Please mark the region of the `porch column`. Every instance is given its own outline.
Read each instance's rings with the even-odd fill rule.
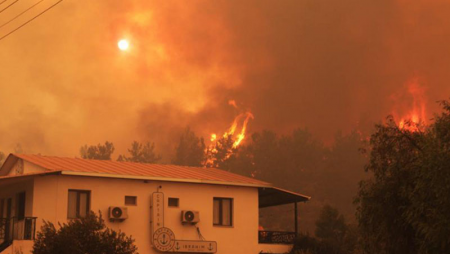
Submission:
[[[295,223],[294,221],[295,225],[295,237],[298,238],[298,211],[297,202],[294,202],[294,208],[295,220],[294,219]]]

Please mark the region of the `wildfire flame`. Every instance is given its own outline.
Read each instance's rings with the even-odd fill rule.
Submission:
[[[236,132],[236,130],[241,119],[245,118],[242,125],[241,131],[236,135],[236,139],[233,144],[233,148],[237,148],[244,139],[248,124],[250,119],[254,119],[253,113],[247,112],[246,113],[242,113],[235,117],[234,121],[233,122],[229,129],[223,135],[224,138],[228,138],[230,136],[234,136]],[[212,135],[211,133],[211,142],[215,142],[217,139],[217,134],[213,133]]]
[[[424,91],[425,90],[420,84],[417,78],[407,84],[408,89],[408,93],[412,98],[412,105],[410,105],[410,110],[405,114],[399,118],[400,120],[398,124],[399,128],[409,131],[414,132],[419,130],[419,125],[424,122],[425,122],[426,118],[426,101]]]
[[[255,118],[251,112],[248,111],[243,113],[238,114],[234,119],[231,125],[228,129],[222,136],[222,138],[226,139],[234,137],[233,143],[231,147],[226,152],[225,158],[229,158],[233,153],[232,149],[236,149],[243,141],[245,138],[248,124],[250,120]],[[218,147],[222,147],[223,150],[222,145],[218,139],[219,136],[215,133],[212,133],[210,139],[212,144],[207,147],[206,153],[215,154],[218,152]],[[236,102],[233,100],[231,100],[227,103],[230,105],[237,109],[238,109]],[[214,165],[214,159],[207,159],[206,165]],[[239,126],[241,128],[239,131]]]
[[[247,125],[250,119],[254,119],[254,115],[249,112],[247,112],[246,115],[246,117],[243,123],[243,125],[240,133],[238,134],[236,139],[233,145],[233,148],[235,148],[244,140],[247,127]]]
[[[210,138],[211,142],[213,142],[217,139],[217,135],[215,134],[211,134],[211,140]]]
[[[230,136],[234,136],[238,127],[239,123],[242,121],[242,127],[240,131],[236,136],[236,139],[233,144],[233,148],[237,148],[245,138],[245,134],[247,129],[247,125],[248,125],[250,119],[254,119],[254,115],[250,112],[246,112],[240,114],[235,117],[229,129],[222,135],[224,138],[228,138]],[[238,109],[237,105],[235,100],[229,100],[228,103],[230,105],[237,109]],[[215,142],[217,139],[217,134],[213,133],[210,138],[211,142]]]

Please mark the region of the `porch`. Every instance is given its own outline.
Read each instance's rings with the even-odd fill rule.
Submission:
[[[259,188],[259,206],[260,214],[264,210],[272,208],[284,207],[288,212],[293,211],[292,216],[289,220],[289,224],[294,225],[288,230],[267,230],[261,227],[258,231],[258,242],[261,249],[261,253],[285,253],[289,251],[298,235],[298,203],[310,200],[310,197],[282,189],[273,187],[268,188]],[[275,216],[274,220],[286,219],[279,216]]]
[[[30,248],[24,246],[32,245],[36,232],[36,217],[33,217],[33,190],[34,184],[33,179],[29,176],[18,177],[16,176],[4,176],[0,178],[0,253],[13,253],[12,249],[28,250]]]
[[[25,217],[21,218],[14,217],[10,218],[0,218],[0,254],[11,245],[14,241],[19,240],[34,240],[36,231],[36,217]]]

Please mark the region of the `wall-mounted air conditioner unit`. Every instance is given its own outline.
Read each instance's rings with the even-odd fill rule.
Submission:
[[[181,220],[183,224],[197,224],[200,220],[199,216],[199,212],[197,211],[187,210],[183,210],[181,213]]]
[[[109,208],[109,219],[112,220],[124,220],[128,218],[128,216],[127,207],[116,207],[112,206],[110,207]]]

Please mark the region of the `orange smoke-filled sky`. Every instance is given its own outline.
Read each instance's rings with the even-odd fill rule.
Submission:
[[[282,134],[299,127],[305,127],[324,140],[330,140],[337,130],[348,131],[355,128],[369,130],[373,123],[381,121],[388,114],[406,115],[415,102],[407,85],[417,81],[427,106],[427,118],[439,109],[435,101],[450,98],[450,2],[441,0],[381,0],[377,1],[355,0],[332,1],[328,0],[236,0],[84,1],[65,0],[45,14],[0,42],[0,80],[1,90],[0,151],[10,152],[18,142],[26,152],[72,156],[77,155],[80,145],[113,141],[118,151],[115,155],[126,150],[132,140],[151,141],[165,154],[173,148],[180,130],[189,124],[195,132],[208,139],[210,133],[224,133],[238,113],[251,111],[256,118],[249,123],[249,132],[270,128]],[[29,12],[0,29],[0,37],[57,1],[45,0]],[[23,0],[0,14],[0,25],[38,1]],[[129,50],[122,51],[117,48],[119,39],[127,39],[130,44]],[[238,108],[228,105],[234,99]]]

